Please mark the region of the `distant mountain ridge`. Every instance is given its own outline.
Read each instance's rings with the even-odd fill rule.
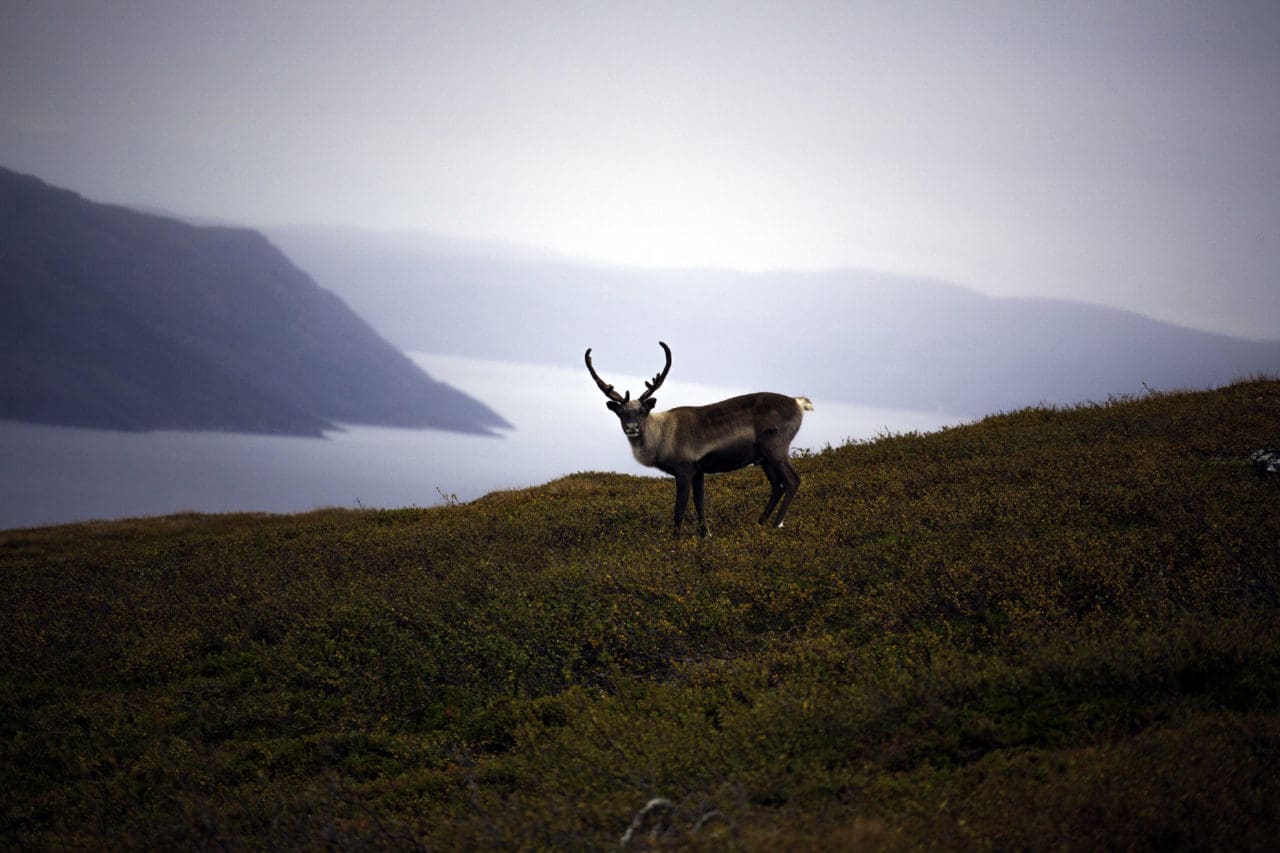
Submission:
[[[125,430],[196,429],[316,436],[343,423],[487,432],[510,425],[483,403],[429,377],[329,291],[320,287],[255,230],[202,226],[91,201],[28,176],[0,168],[0,419]]]
[[[278,246],[325,286],[342,295],[388,339],[407,349],[547,364],[580,365],[584,348],[594,346],[597,366],[609,373],[649,374],[661,366],[660,338],[673,345],[676,372],[685,380],[832,398],[855,403],[977,416],[1041,403],[1068,404],[1155,389],[1210,388],[1257,373],[1280,374],[1280,341],[1249,341],[1172,325],[1118,309],[1063,300],[994,298],[950,283],[861,271],[744,273],[711,269],[671,270],[611,267],[586,261],[513,257],[502,250],[483,258],[473,243],[451,248],[434,237],[415,246],[403,234],[381,238],[369,233],[294,228],[266,230]]]

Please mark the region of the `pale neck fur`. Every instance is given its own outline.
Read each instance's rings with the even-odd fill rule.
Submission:
[[[653,412],[642,421],[640,437],[630,441],[633,455],[639,463],[648,467],[654,467],[663,447],[667,442],[672,422],[669,412]]]

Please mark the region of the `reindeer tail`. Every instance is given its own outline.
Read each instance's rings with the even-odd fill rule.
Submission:
[[[806,397],[801,396],[794,398],[802,410],[811,411],[815,409],[810,399]]]

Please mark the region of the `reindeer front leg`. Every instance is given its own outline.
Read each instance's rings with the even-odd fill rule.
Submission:
[[[674,512],[674,536],[679,536],[691,489],[692,481],[691,473],[684,471],[675,473],[676,483],[676,498]]]
[[[692,491],[694,504],[699,526],[698,530],[699,536],[704,538],[709,535],[709,530],[706,522],[704,508],[704,472],[698,469],[692,476]]]

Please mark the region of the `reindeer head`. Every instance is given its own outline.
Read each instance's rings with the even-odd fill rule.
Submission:
[[[606,406],[618,416],[625,434],[632,441],[640,440],[644,421],[656,404],[656,399],[652,395],[662,384],[671,367],[672,359],[670,348],[663,342],[659,342],[666,355],[666,363],[662,371],[654,377],[654,381],[645,381],[646,390],[635,400],[631,400],[629,389],[624,396],[619,394],[612,385],[605,383],[594,370],[591,360],[591,348],[587,349],[585,355],[586,366],[600,389],[610,399]]]

